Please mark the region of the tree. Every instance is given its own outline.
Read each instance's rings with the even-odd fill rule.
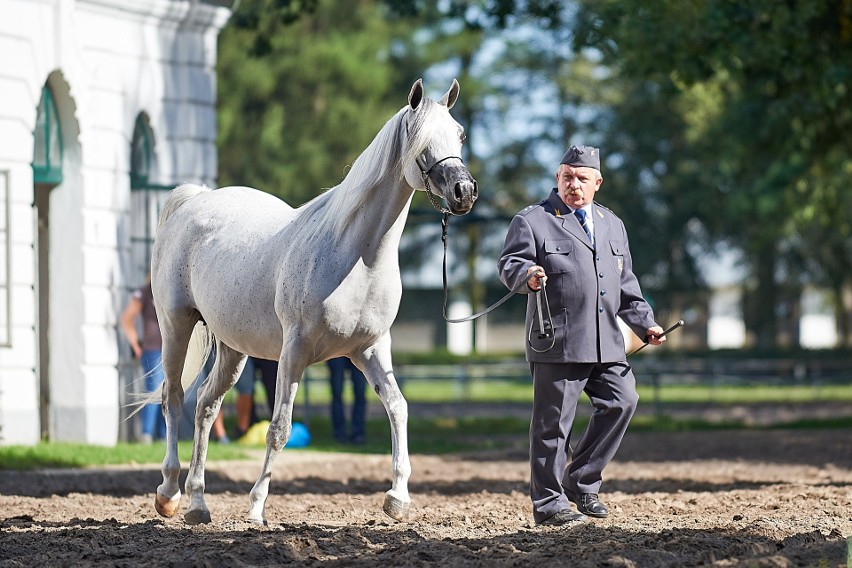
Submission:
[[[547,62],[571,55],[569,49],[550,51],[561,28],[553,24],[561,18],[564,11],[559,3],[533,2],[522,9],[519,2],[493,2],[485,1],[451,1],[442,3],[396,2],[397,8],[421,18],[420,29],[423,42],[416,47],[439,72],[458,77],[463,87],[463,95],[453,112],[468,132],[466,160],[482,189],[474,212],[460,219],[453,219],[450,244],[457,256],[464,256],[467,281],[460,287],[475,312],[485,305],[486,287],[479,267],[484,256],[490,259],[489,265],[493,267],[502,239],[491,238],[488,230],[498,224],[507,225],[512,213],[533,200],[546,196],[547,186],[542,187],[542,178],[552,164],[543,165],[539,149],[550,144],[560,149],[548,148],[556,158],[564,151],[564,132],[552,128],[552,114],[560,108],[557,103],[542,111],[537,104],[542,95],[541,88],[554,92]],[[535,11],[546,4],[555,8],[545,18]],[[419,241],[408,243],[413,251],[426,250]],[[486,280],[496,281],[496,271],[492,268]]]
[[[384,123],[405,103],[405,94],[420,70],[397,65],[400,52],[405,55],[410,29],[404,22],[390,22],[374,2],[363,0],[355,2],[329,1],[316,6],[314,10],[288,21],[275,0],[242,3],[232,25],[226,26],[220,36],[219,75],[219,133],[220,183],[253,186],[276,195],[297,206],[344,179],[347,167],[369,143]]]
[[[664,90],[674,86],[671,111],[680,114],[686,126],[684,152],[678,151],[662,161],[675,184],[685,188],[697,183],[707,203],[713,203],[715,211],[704,211],[700,218],[712,235],[741,247],[756,279],[751,295],[750,324],[760,346],[774,346],[778,334],[776,312],[783,277],[794,279],[803,269],[782,272],[781,266],[795,267],[794,248],[784,243],[799,241],[798,254],[824,243],[809,242],[830,230],[838,234],[836,253],[816,261],[826,269],[822,274],[841,274],[848,259],[834,256],[849,248],[850,228],[849,208],[834,216],[815,211],[837,211],[837,189],[848,185],[850,173],[844,166],[852,146],[852,90],[848,87],[852,72],[852,5],[841,0],[802,0],[780,3],[769,0],[683,2],[663,0],[593,2],[583,0],[576,27],[576,49],[598,49],[608,67],[628,84],[648,83]],[[685,156],[695,167],[682,179],[676,169]],[[820,222],[826,232],[805,231],[805,220]]]

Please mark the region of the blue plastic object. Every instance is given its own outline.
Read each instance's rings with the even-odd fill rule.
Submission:
[[[285,447],[288,448],[300,448],[308,446],[311,440],[311,436],[309,431],[305,425],[299,422],[293,422],[290,437]]]

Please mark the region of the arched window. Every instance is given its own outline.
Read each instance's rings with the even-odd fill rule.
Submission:
[[[136,119],[131,146],[131,165],[130,180],[131,190],[135,190],[146,189],[150,187],[149,177],[151,173],[152,157],[153,134],[145,114],[139,114]]]
[[[149,269],[150,259],[160,211],[174,185],[164,185],[157,183],[158,179],[157,157],[155,151],[156,138],[148,114],[141,111],[136,118],[130,148],[130,187],[131,191],[130,214],[131,271],[129,275],[129,283],[134,287],[142,284]]]
[[[47,85],[43,89],[37,112],[36,128],[34,134],[34,156],[32,165],[33,169],[34,183],[39,184],[59,185],[62,181],[62,158],[63,154],[62,135],[58,114],[51,89]]]

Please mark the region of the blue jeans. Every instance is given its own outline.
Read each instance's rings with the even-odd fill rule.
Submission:
[[[256,378],[256,372],[260,370],[260,378],[264,386],[266,392],[270,416],[273,414],[277,379],[278,361],[260,359],[248,356],[245,366],[235,386],[238,394],[244,395],[249,394],[253,395],[254,391],[254,385]],[[253,409],[251,423],[255,423],[254,408]]]
[[[158,388],[164,382],[164,375],[161,362],[161,350],[146,350],[142,352],[141,363],[145,377],[145,391],[150,392]],[[165,420],[161,410],[161,404],[146,404],[141,411],[142,433],[150,436],[154,439],[165,438],[166,432]]]
[[[336,440],[343,442],[348,440],[363,441],[365,435],[366,387],[367,382],[362,372],[346,357],[340,357],[327,361],[330,372],[330,380],[332,395],[331,409],[333,434]],[[354,400],[352,415],[350,437],[346,436],[346,421],[343,403],[343,386],[346,370],[350,371],[353,388]]]

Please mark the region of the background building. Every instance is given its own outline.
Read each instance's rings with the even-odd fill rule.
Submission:
[[[28,444],[43,439],[113,445],[127,430],[122,407],[131,374],[130,352],[118,330],[118,318],[131,290],[144,282],[159,206],[167,190],[182,181],[215,182],[217,167],[215,125],[217,34],[229,17],[228,3],[210,0],[0,0],[0,301],[0,444]]]

